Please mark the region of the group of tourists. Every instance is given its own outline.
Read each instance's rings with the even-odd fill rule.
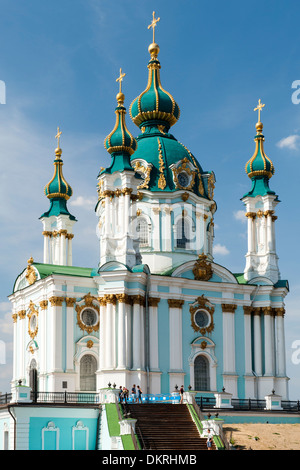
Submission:
[[[130,395],[132,399],[132,403],[142,403],[142,391],[139,385],[136,386],[135,383],[132,387]],[[122,403],[126,403],[129,399],[129,390],[125,387],[120,386],[119,391],[119,402]]]

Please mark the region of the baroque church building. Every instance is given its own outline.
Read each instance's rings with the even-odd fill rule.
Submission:
[[[284,399],[288,399],[288,379],[286,372],[284,321],[284,299],[288,292],[288,282],[280,278],[275,242],[275,208],[279,201],[275,192],[270,189],[269,182],[274,172],[273,162],[265,155],[263,127],[260,117],[263,106],[259,100],[254,153],[246,165],[246,172],[249,178],[249,192],[242,197],[248,222],[248,243],[244,273],[233,273],[213,259],[214,217],[217,207],[214,197],[215,176],[212,169],[204,169],[189,149],[172,134],[172,127],[180,117],[180,108],[171,94],[162,87],[160,76],[159,46],[155,42],[154,33],[156,24],[153,19],[153,42],[149,47],[148,79],[146,87],[129,106],[129,116],[137,127],[137,136],[133,137],[126,125],[125,97],[122,91],[123,74],[118,78],[119,91],[116,97],[115,125],[103,143],[111,158],[110,167],[100,169],[98,176],[98,201],[95,209],[99,242],[99,264],[90,268],[72,266],[73,228],[77,220],[68,210],[67,202],[72,195],[71,187],[64,177],[60,133],[54,159],[54,175],[44,189],[51,206],[40,218],[43,230],[44,248],[43,262],[36,262],[31,258],[24,270],[17,278],[9,299],[12,303],[14,328],[14,355],[12,385],[22,382],[38,392],[97,392],[111,384],[131,388],[133,384],[140,384],[144,394],[166,394],[183,385],[205,396],[225,390],[235,398],[263,398],[274,390]]]

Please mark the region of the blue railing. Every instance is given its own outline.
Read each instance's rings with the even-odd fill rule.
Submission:
[[[180,401],[180,397],[178,393],[178,395],[166,394],[142,394],[142,403],[156,404],[167,403],[176,403]],[[137,398],[135,398],[131,395],[130,394],[126,400],[127,403],[130,404],[138,403]],[[124,400],[121,401],[124,402]]]

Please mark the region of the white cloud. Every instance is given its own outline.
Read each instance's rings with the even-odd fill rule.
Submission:
[[[214,250],[214,254],[225,255],[229,254],[229,250],[226,247],[226,246],[220,244],[216,244],[214,247],[213,252]]]
[[[245,212],[242,210],[237,210],[239,211],[235,211],[234,214],[233,213],[235,219],[240,221],[244,223],[248,220],[246,219],[245,215]]]
[[[293,150],[297,150],[298,148],[299,141],[300,137],[299,135],[294,134],[280,140],[277,144],[278,147],[281,148],[287,148]]]
[[[92,198],[87,198],[82,196],[78,196],[77,198],[71,201],[70,200],[70,205],[80,207],[89,208],[96,205],[96,200]]]

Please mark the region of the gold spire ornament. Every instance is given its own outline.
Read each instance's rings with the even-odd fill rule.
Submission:
[[[62,133],[63,132],[61,132],[59,127],[57,127],[57,133],[55,137],[57,140],[57,150],[56,148],[55,152],[59,159],[60,158],[62,151],[60,147],[60,137]]]
[[[117,101],[119,106],[123,105],[125,98],[124,94],[122,92],[122,84],[123,78],[127,75],[124,73],[122,73],[122,68],[120,68],[120,74],[118,78],[117,77],[116,82],[119,82],[119,92],[116,97]]]
[[[261,99],[259,99],[258,104],[258,105],[255,109],[254,107],[254,111],[258,111],[258,122],[262,122],[261,121],[260,117],[261,113],[262,110],[265,106],[266,105],[261,103]]]
[[[148,29],[152,28],[153,32],[153,43],[155,43],[155,28],[157,25],[157,24],[160,20],[160,18],[155,18],[155,11],[153,11],[153,18],[151,23],[148,27]]]
[[[160,18],[155,18],[155,13],[153,10],[153,18],[151,23],[148,27],[148,29],[152,28],[153,32],[153,42],[149,45],[148,50],[150,54],[152,59],[156,60],[160,49],[159,48],[158,44],[155,43],[155,28],[160,20]]]
[[[118,78],[117,77],[116,81],[119,82],[119,93],[122,93],[122,84],[123,78],[127,75],[124,73],[122,73],[122,68],[120,68],[120,74]]]

